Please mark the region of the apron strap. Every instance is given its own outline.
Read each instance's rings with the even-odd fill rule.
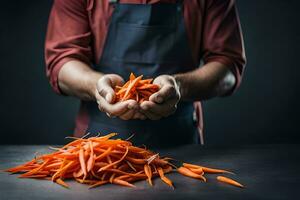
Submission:
[[[119,2],[119,0],[109,0],[109,1],[110,4],[114,4]],[[175,1],[179,4],[183,3],[184,0],[177,0]]]
[[[119,0],[109,0],[109,4],[115,4],[119,2]]]
[[[200,142],[201,145],[204,145],[204,141],[203,124],[203,117],[202,106],[200,101],[196,101],[195,103],[194,101],[194,119],[196,120],[197,126]]]

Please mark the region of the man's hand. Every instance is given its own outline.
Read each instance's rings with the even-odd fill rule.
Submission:
[[[121,102],[114,103],[115,96],[115,92],[113,88],[114,88],[118,85],[122,85],[125,81],[119,75],[113,74],[108,74],[103,76],[98,80],[97,85],[97,89],[95,93],[95,95],[98,105],[99,110],[106,113],[109,117],[119,117],[124,120],[135,119],[144,119],[145,117],[140,113],[136,110],[139,108],[138,103],[134,100],[129,100]]]
[[[140,106],[141,113],[142,113],[148,118],[152,120],[157,120],[163,118],[161,117],[166,117],[172,114],[176,111],[177,107],[177,103],[179,102],[180,98],[180,92],[179,87],[176,82],[174,78],[174,77],[167,75],[161,75],[154,79],[153,83],[158,85],[160,86],[160,90],[150,96],[149,101],[147,101],[143,102]]]

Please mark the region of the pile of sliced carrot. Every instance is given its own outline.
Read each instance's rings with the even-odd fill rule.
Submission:
[[[132,183],[141,180],[147,180],[153,186],[152,178],[158,177],[169,186],[174,188],[171,180],[164,175],[175,170],[185,176],[201,180],[206,182],[205,173],[231,173],[231,172],[219,169],[214,169],[188,163],[184,163],[178,167],[172,164],[172,158],[162,158],[157,154],[143,147],[139,147],[133,146],[129,140],[113,139],[111,138],[117,134],[115,132],[101,137],[79,138],[71,138],[75,140],[60,148],[53,148],[55,152],[48,154],[41,155],[26,163],[6,170],[11,173],[21,173],[20,178],[31,178],[51,180],[65,187],[69,187],[65,180],[68,179],[74,179],[80,183],[90,185],[91,188],[107,184],[115,184],[124,186],[135,187]],[[219,176],[217,180],[240,187],[244,187],[234,180]]]
[[[144,101],[148,100],[151,95],[159,90],[159,86],[155,84],[152,84],[153,79],[144,79],[143,81],[143,75],[137,77],[132,73],[131,73],[128,81],[122,86],[117,86],[115,89],[116,94],[116,98],[115,100],[116,102],[123,101],[131,99],[133,99],[140,103]]]

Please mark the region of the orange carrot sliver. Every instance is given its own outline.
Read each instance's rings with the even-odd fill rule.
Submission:
[[[189,168],[194,168],[198,169],[200,168],[204,171],[202,172],[209,173],[228,173],[233,174],[235,173],[226,170],[211,168],[206,167],[198,165],[196,165],[188,163],[183,163],[183,166]]]
[[[195,173],[188,169],[189,168],[184,167],[180,167],[176,169],[178,170],[177,171],[181,174],[188,177],[199,179],[204,180],[202,181],[206,182],[206,178],[201,175]]]
[[[129,182],[122,180],[118,179],[114,179],[113,182],[115,184],[116,184],[129,187],[137,187],[134,185],[129,183]]]
[[[238,182],[232,179],[222,176],[218,176],[217,179],[217,180],[231,185],[243,188],[244,186]]]
[[[57,183],[62,186],[66,188],[69,188],[68,184],[67,184],[61,179],[57,179],[56,182]]]
[[[84,175],[86,176],[87,174],[86,164],[85,161],[85,157],[83,148],[81,148],[79,152],[79,157],[80,165]]]
[[[148,177],[148,181],[151,186],[153,185],[152,182],[152,174],[151,167],[147,164],[145,164],[144,167],[144,171],[147,177]]]
[[[157,170],[159,174],[159,176],[160,176],[162,181],[163,181],[168,185],[174,189],[174,187],[172,181],[165,176],[164,173],[163,169],[160,167],[158,168],[157,169]]]
[[[99,181],[89,187],[89,189],[97,187],[105,184],[109,182],[107,181]]]

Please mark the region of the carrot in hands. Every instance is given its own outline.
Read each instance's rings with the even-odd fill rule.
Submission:
[[[115,100],[116,102],[123,101],[131,99],[135,100],[140,103],[144,102],[142,101],[147,101],[151,95],[159,90],[159,86],[155,84],[152,84],[153,79],[144,79],[143,81],[143,75],[137,77],[132,73],[131,73],[128,81],[122,86],[117,86],[115,89],[116,94],[116,98]]]

